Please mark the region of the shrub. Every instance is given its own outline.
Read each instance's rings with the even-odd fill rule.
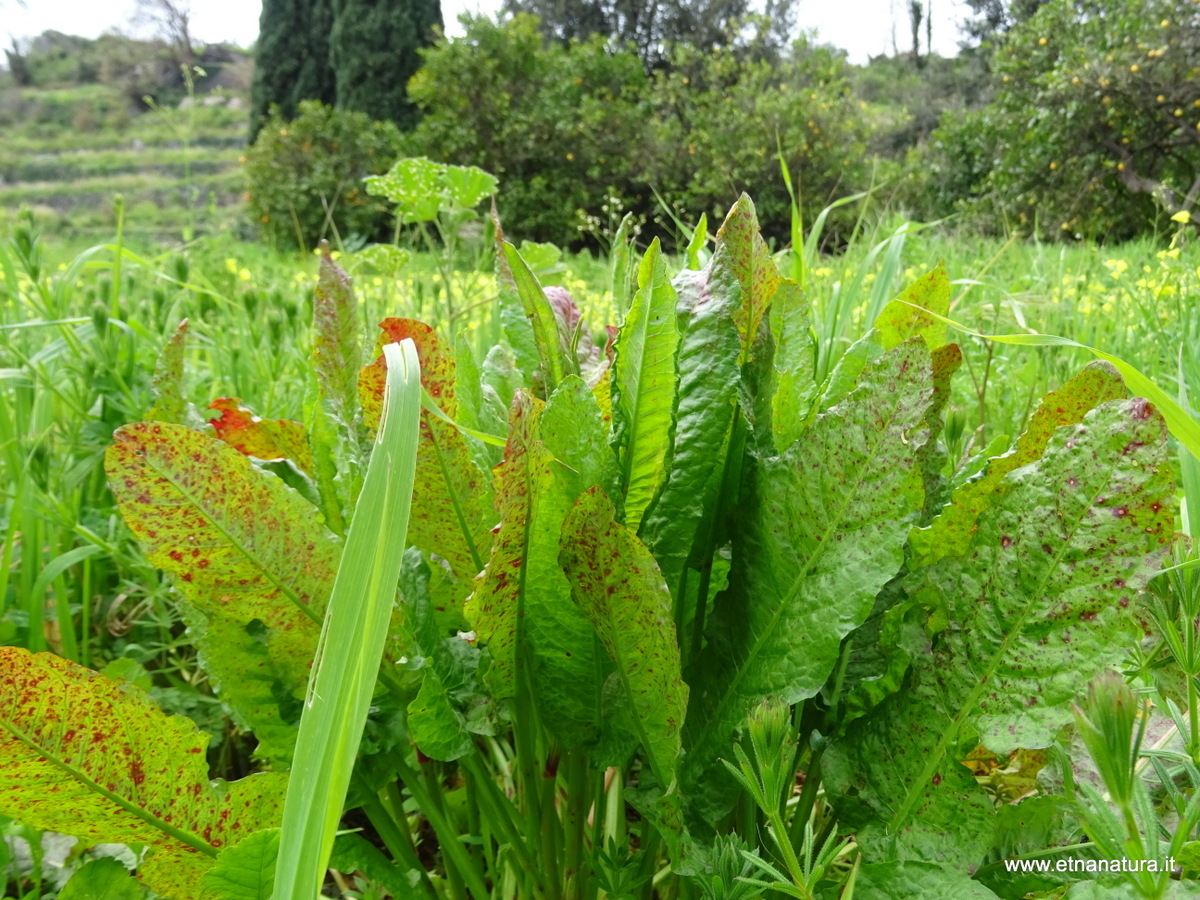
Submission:
[[[806,220],[810,221],[833,200],[862,186],[868,178],[867,145],[869,129],[861,109],[847,84],[845,60],[834,52],[797,41],[787,57],[776,62],[741,58],[733,49],[677,48],[670,69],[657,74],[651,95],[653,154],[647,177],[676,210],[705,211],[716,221],[731,198],[753,189],[766,236],[781,239],[788,233],[790,201],[780,174],[780,153],[793,176]]]
[[[406,141],[408,152],[456,164],[478,166],[500,177],[499,208],[510,232],[538,240],[570,241],[585,214],[597,214],[612,197],[643,219],[659,213],[655,190],[678,212],[716,215],[743,190],[754,188],[768,235],[786,234],[789,199],[780,174],[778,149],[799,181],[807,214],[814,215],[833,197],[853,190],[865,181],[867,127],[847,82],[842,58],[799,42],[787,58],[772,63],[729,49],[676,48],[668,67],[648,77],[635,53],[613,49],[598,37],[582,42],[544,44],[534,17],[519,15],[501,25],[480,17],[466,20],[466,36],[425,52],[425,64],[409,84],[409,94],[426,115]]]
[[[498,199],[501,215],[510,228],[523,237],[560,242],[575,231],[578,209],[598,209],[608,189],[626,190],[636,181],[648,136],[643,117],[647,80],[637,56],[623,51],[609,53],[601,37],[565,46],[556,43],[544,47],[536,18],[520,14],[502,25],[482,17],[465,19],[466,36],[423,53],[425,64],[409,83],[409,96],[426,114],[408,140],[409,154],[457,164],[477,166],[496,175],[503,187]],[[633,202],[645,206],[651,199],[644,188]]]
[[[373,237],[385,232],[389,222],[387,202],[367,194],[361,181],[366,176],[384,173],[396,158],[401,135],[393,123],[373,121],[363,113],[337,111],[316,101],[301,102],[297,119],[285,123],[275,110],[246,155],[249,212],[266,239],[277,245],[294,242],[303,249],[330,234]]]

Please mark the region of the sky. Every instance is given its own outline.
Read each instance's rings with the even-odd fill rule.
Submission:
[[[864,63],[870,55],[892,52],[893,40],[902,52],[912,45],[904,0],[799,0],[797,18],[801,28],[816,29],[819,41],[847,49],[851,62]],[[113,28],[137,34],[139,30],[129,24],[136,10],[136,0],[18,0],[0,0],[0,35],[7,45],[9,38],[28,38],[50,28],[91,38]],[[257,36],[261,0],[192,0],[192,32],[196,40],[207,42],[231,42],[247,47]],[[951,56],[958,47],[958,24],[968,15],[965,0],[934,0],[933,45],[936,52]],[[455,20],[461,12],[495,13],[502,0],[443,0],[442,7],[448,34],[462,33]]]

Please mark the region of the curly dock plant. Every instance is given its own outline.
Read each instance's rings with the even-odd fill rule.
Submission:
[[[196,743],[159,741],[135,785],[131,760],[151,751],[82,740],[98,702],[126,690],[75,668],[15,651],[0,656],[0,754],[25,780],[0,791],[0,813],[69,831],[52,785],[118,814],[89,817],[82,839],[135,840],[154,848],[139,876],[165,897],[313,897],[326,865],[402,897],[516,900],[751,898],[765,891],[802,898],[1012,897],[1094,877],[1081,873],[1031,886],[998,862],[1005,856],[1041,857],[1084,842],[1085,814],[1067,779],[1035,779],[1048,760],[1068,774],[1081,749],[1069,736],[1077,694],[1090,679],[1123,665],[1153,618],[1144,591],[1174,541],[1176,500],[1167,453],[1168,424],[1187,443],[1195,424],[1130,370],[1097,361],[1045,397],[1009,453],[951,459],[941,438],[963,352],[949,337],[950,277],[938,267],[881,308],[871,331],[825,368],[803,288],[780,273],[746,196],[730,210],[706,265],[672,274],[656,243],[644,253],[624,320],[602,341],[564,290],[544,289],[511,244],[496,253],[503,340],[480,358],[463,337],[450,346],[432,326],[401,317],[382,321],[374,352],[365,354],[348,280],[326,258],[315,304],[314,368],[302,423],[261,420],[232,397],[213,400],[214,435],[187,427],[176,344],[164,352],[155,420],[120,428],[107,467],[122,512],[156,564],[173,573],[204,666],[235,721],[254,733],[274,802],[222,819],[221,797],[241,796],[173,763]],[[177,858],[193,859],[168,886],[153,873]],[[35,688],[53,674],[74,699]],[[193,785],[195,800],[172,799],[176,783]],[[279,833],[283,778],[290,779]]]

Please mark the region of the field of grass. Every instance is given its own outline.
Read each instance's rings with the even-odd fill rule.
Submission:
[[[46,219],[65,229],[62,237],[41,238],[31,216],[0,222],[0,606],[0,643],[53,653],[140,683],[164,711],[188,715],[214,737],[208,753],[213,775],[234,780],[255,770],[254,741],[215,697],[173,598],[172,582],[152,564],[118,510],[105,478],[103,456],[118,426],[142,420],[155,401],[155,361],[183,319],[189,322],[182,383],[187,422],[202,428],[210,400],[233,396],[262,418],[304,421],[312,344],[311,326],[318,260],[216,235],[168,250],[153,237],[186,226],[197,199],[177,196],[183,171],[223,216],[235,208],[236,129],[210,131],[206,148],[174,146],[171,129],[148,121],[141,155],[106,144],[65,148],[49,159],[32,143],[8,143],[0,160],[0,203],[64,208]],[[866,332],[885,303],[941,261],[952,279],[951,318],[986,335],[1025,332],[1062,335],[1135,364],[1171,396],[1200,396],[1200,247],[1183,225],[1170,245],[1148,241],[1115,247],[975,240],[893,219],[862,227],[846,252],[833,256],[780,250],[779,269],[804,283],[812,315],[818,382],[833,371],[845,350]],[[480,367],[503,335],[498,284],[486,239],[451,259],[418,249],[398,268],[368,254],[333,254],[353,278],[362,333],[374,339],[377,323],[391,315],[426,320],[450,343],[459,338]],[[952,468],[1022,432],[1043,393],[1058,387],[1093,358],[1084,350],[1011,346],[961,334],[965,362],[947,408],[944,437]],[[618,325],[631,300],[609,258],[541,249],[533,268],[543,285],[563,285],[577,302],[593,338],[603,348],[606,325]],[[72,859],[64,869],[47,861],[20,871],[8,896],[47,897],[80,860]],[[125,194],[128,228],[118,234],[105,199],[116,189]],[[40,836],[12,822],[4,833],[37,845]],[[114,228],[92,247],[87,234]],[[287,465],[270,466],[287,479]]]

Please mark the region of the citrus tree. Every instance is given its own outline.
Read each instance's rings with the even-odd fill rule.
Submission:
[[[1007,35],[995,58],[996,97],[987,107],[945,123],[938,133],[934,178],[944,207],[972,198],[988,200],[982,207],[1020,230],[1123,239],[1181,211],[1193,209],[1200,198],[1200,6],[1163,0],[1098,0],[1086,3],[1053,0]]]

